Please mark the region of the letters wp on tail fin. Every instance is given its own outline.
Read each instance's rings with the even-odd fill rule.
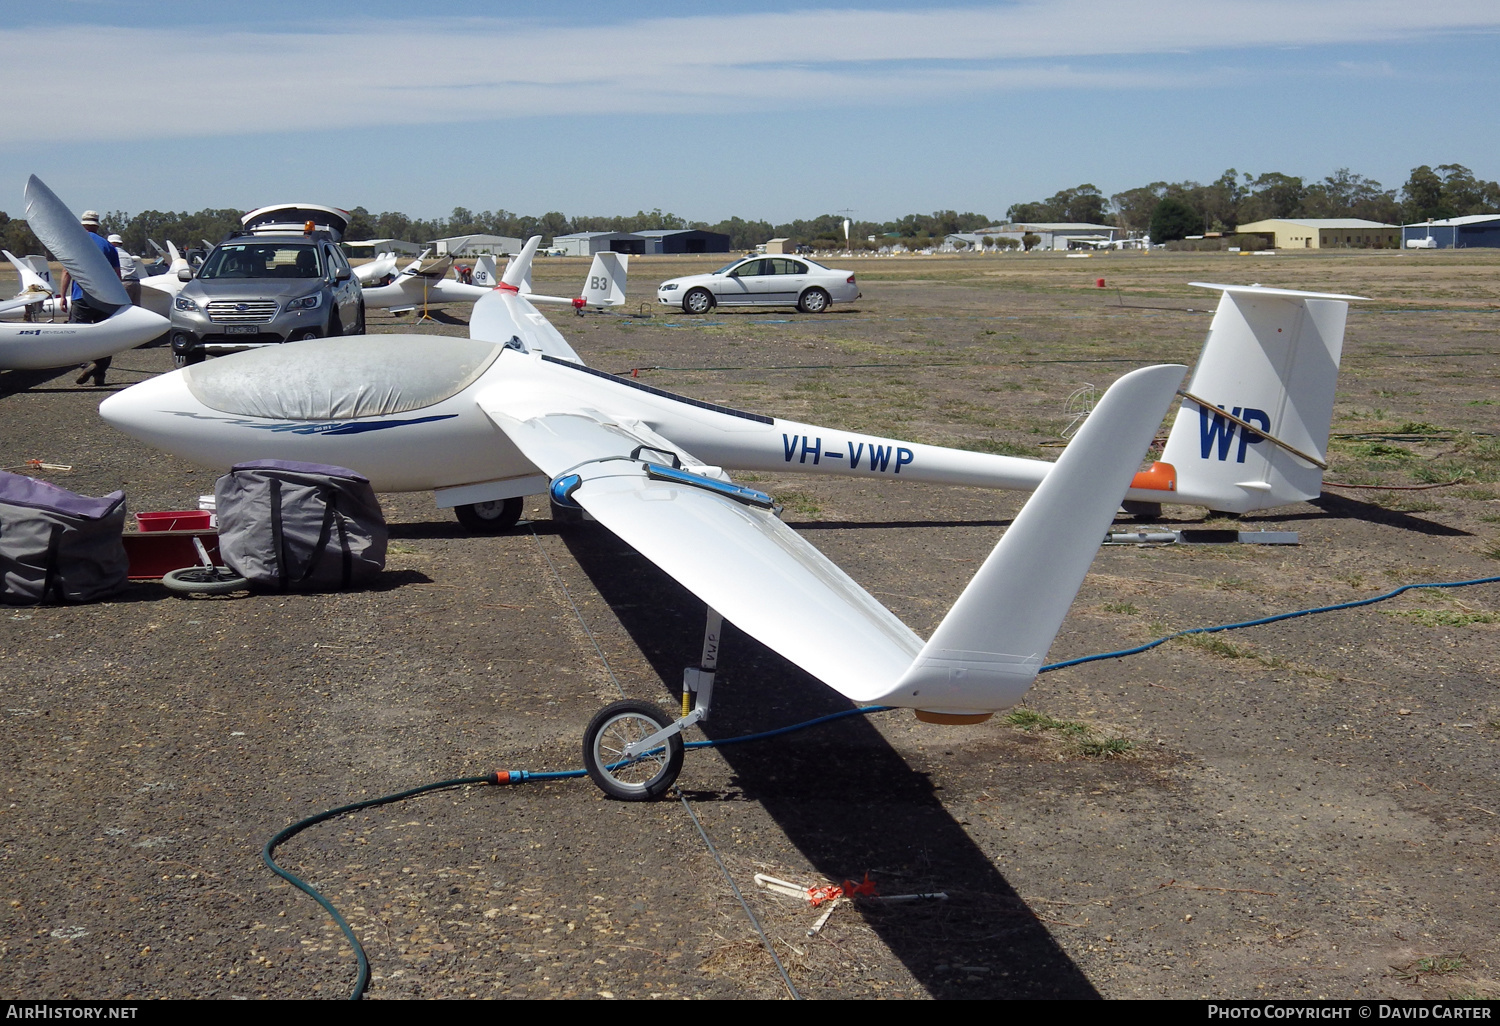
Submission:
[[[1192,283],[1223,292],[1204,349],[1182,394],[1184,398],[1160,460],[1175,473],[1175,493],[1157,499],[1241,514],[1314,498],[1320,493],[1349,301],[1363,297],[1248,286]],[[1132,489],[1129,498],[1149,498],[1142,489]]]

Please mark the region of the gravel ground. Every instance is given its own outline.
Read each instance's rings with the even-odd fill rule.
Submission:
[[[802,997],[1497,997],[1497,847],[1500,843],[1500,587],[1412,592],[1386,604],[1261,627],[1043,675],[1018,718],[943,729],[891,711],[750,745],[690,752],[678,795],[649,805],[608,802],[586,780],[445,791],[319,825],[282,847],[282,863],[323,888],[360,933],[374,968],[369,997],[787,997],[788,987],[734,891],[737,886]],[[9,998],[344,997],[353,979],[353,954],[321,909],[261,866],[259,846],[286,823],[334,805],[496,768],[574,769],[588,717],[621,694],[672,706],[682,667],[696,660],[703,606],[601,528],[557,529],[535,501],[513,534],[471,538],[426,495],[385,495],[394,544],[380,587],[360,593],[181,600],[146,582],[105,604],[0,609],[4,699],[0,706],[0,993]],[[1152,254],[1150,258],[858,261],[865,300],[821,317],[736,311],[693,320],[633,303],[630,316],[554,317],[590,365],[716,402],[833,425],[1007,452],[1046,454],[1068,420],[1066,396],[1150,361],[1194,359],[1213,300],[1186,280],[1252,280],[1373,295],[1350,313],[1330,480],[1406,485],[1464,477],[1463,485],[1420,492],[1352,492],[1245,518],[1243,528],[1299,531],[1300,546],[1104,547],[1050,655],[1055,659],[1121,648],[1179,629],[1375,595],[1399,584],[1500,575],[1496,261],[1483,255],[1363,254],[1263,260]],[[750,475],[787,505],[786,519],[921,633],[932,630],[1022,499],[967,489]],[[217,475],[137,445],[97,419],[98,389],[73,386],[72,373],[0,373],[0,464],[38,458],[74,468],[44,476],[89,495],[124,487],[134,511],[190,507]],[[730,628],[708,736],[729,737],[848,708],[836,694]],[[807,883],[872,878],[883,893],[946,891],[946,902],[838,905],[813,938],[820,911],[755,888],[756,872]],[[170,369],[168,350],[148,347],[115,359],[120,385]],[[629,291],[642,299],[690,262],[636,260]],[[1198,510],[1168,506],[1162,524],[1219,527]],[[567,288],[585,265],[556,260],[539,277]],[[425,330],[465,332],[463,307]],[[372,313],[371,331],[405,330],[403,321]]]

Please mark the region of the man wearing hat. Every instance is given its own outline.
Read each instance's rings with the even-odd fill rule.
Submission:
[[[125,250],[122,237],[117,234],[110,234],[107,241],[115,247],[120,265],[120,275],[132,304],[137,306],[141,305],[141,262]]]
[[[94,323],[104,320],[109,314],[90,305],[81,288],[65,269],[62,281],[62,294],[68,309],[70,323]],[[113,244],[99,234],[100,216],[96,211],[88,210],[81,217],[81,223],[115,271],[120,272],[121,264],[117,250]],[[103,386],[112,357],[105,357],[83,367],[83,371],[76,380],[76,384],[83,384],[92,376],[95,386]]]

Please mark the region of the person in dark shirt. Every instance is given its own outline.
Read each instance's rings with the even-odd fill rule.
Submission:
[[[68,308],[69,323],[96,323],[105,319],[111,311],[104,311],[92,305],[77,282],[65,270],[62,282],[63,296]],[[120,260],[115,247],[99,233],[100,217],[96,211],[88,210],[82,215],[81,223],[116,272],[120,274]],[[112,357],[104,357],[90,364],[83,365],[81,374],[75,379],[77,384],[83,384],[92,378],[96,387],[104,385],[107,371],[112,361]]]

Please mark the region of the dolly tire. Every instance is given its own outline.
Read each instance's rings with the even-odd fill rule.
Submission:
[[[648,737],[674,720],[652,703],[638,700],[624,700],[605,707],[592,718],[585,732],[583,744],[583,758],[587,772],[598,787],[611,797],[624,801],[644,801],[659,797],[669,789],[678,777],[684,761],[684,745],[680,732],[670,736],[656,751],[627,763],[621,761],[624,745]]]
[[[169,590],[182,595],[220,595],[248,589],[250,582],[227,567],[220,566],[212,568],[192,566],[170,571],[163,576],[162,583]]]

